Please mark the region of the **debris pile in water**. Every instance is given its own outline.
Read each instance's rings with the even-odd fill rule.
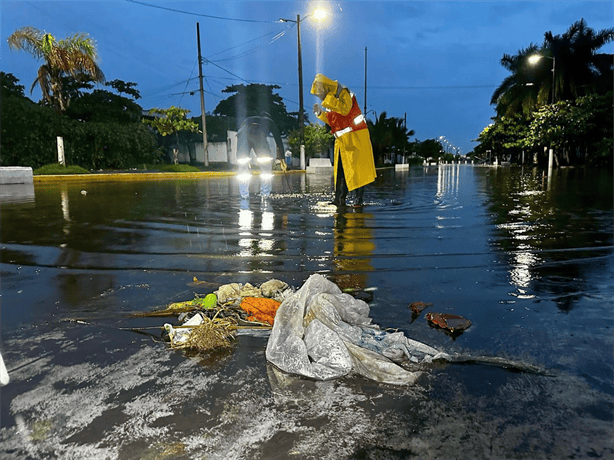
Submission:
[[[247,283],[232,283],[220,286],[217,290],[202,297],[197,295],[194,299],[169,304],[166,309],[137,315],[150,317],[177,316],[180,324],[176,325],[168,323],[164,324],[165,333],[164,338],[168,340],[172,348],[177,349],[200,351],[231,347],[238,329],[245,328],[257,329],[262,328],[269,329],[273,324],[276,311],[283,300],[293,292],[292,288],[285,282],[273,278],[258,286]]]
[[[403,332],[385,330],[374,324],[369,316],[370,308],[358,291],[344,292],[335,284],[321,275],[314,274],[296,291],[283,281],[272,279],[260,285],[232,283],[221,286],[214,292],[190,300],[171,304],[164,310],[141,314],[137,316],[177,316],[180,325],[164,324],[166,338],[172,348],[199,352],[231,348],[239,329],[265,329],[271,331],[266,350],[266,359],[281,371],[318,380],[328,380],[354,373],[382,383],[406,385],[414,383],[429,364],[435,361],[446,361],[452,363],[478,363],[498,366],[526,372],[545,374],[542,370],[532,365],[497,357],[449,354],[407,337]],[[431,324],[455,336],[471,325],[471,321],[459,316],[440,313],[428,313],[424,318]],[[418,315],[432,303],[414,302],[409,307],[414,315]]]

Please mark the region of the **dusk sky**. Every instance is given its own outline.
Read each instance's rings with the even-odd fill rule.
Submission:
[[[562,34],[576,21],[584,17],[589,27],[598,30],[614,27],[614,1],[461,2],[457,1],[356,1],[328,2],[330,24],[318,25],[307,16],[313,7],[308,1],[183,1],[163,2],[145,1],[31,1],[1,1],[1,70],[15,75],[33,100],[40,100],[40,91],[28,92],[41,63],[27,52],[8,50],[7,37],[17,29],[30,25],[62,39],[77,32],[87,32],[97,43],[100,59],[99,64],[108,80],[118,79],[137,83],[142,96],[138,102],[144,108],[179,106],[191,110],[190,116],[200,116],[200,106],[197,57],[196,22],[200,24],[206,111],[211,114],[220,101],[230,96],[221,91],[229,85],[256,83],[281,86],[278,90],[289,112],[298,111],[297,31],[295,22],[279,22],[280,17],[295,20],[301,14],[304,102],[310,121],[317,121],[310,110],[317,100],[308,92],[315,73],[320,72],[338,81],[356,93],[360,106],[364,108],[365,88],[365,47],[367,51],[367,116],[371,119],[385,111],[389,117],[407,118],[407,128],[415,130],[415,139],[424,140],[444,136],[464,153],[471,151],[481,130],[490,123],[495,109],[489,104],[493,91],[508,74],[499,62],[504,53],[513,54],[533,43],[542,45],[544,33]],[[614,45],[610,44],[600,52],[614,53]]]

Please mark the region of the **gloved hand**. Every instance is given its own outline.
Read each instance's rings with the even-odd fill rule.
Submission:
[[[314,114],[318,117],[321,115],[322,111],[320,105],[316,103],[313,107]]]

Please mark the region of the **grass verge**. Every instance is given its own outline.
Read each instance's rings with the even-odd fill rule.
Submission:
[[[33,175],[54,175],[77,174],[89,174],[91,172],[79,166],[65,166],[57,163],[55,164],[51,164],[45,165],[33,171]]]

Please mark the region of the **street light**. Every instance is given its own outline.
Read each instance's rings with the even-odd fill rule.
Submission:
[[[552,57],[546,56],[539,54],[534,54],[528,58],[530,64],[534,65],[543,57],[553,60],[552,75],[552,104],[556,103],[555,102],[555,70],[556,66],[555,65],[556,61],[554,56]],[[554,154],[552,146],[549,150],[548,161],[548,172],[549,178],[552,174],[553,162],[554,162],[553,158]]]
[[[297,18],[296,20],[281,18],[278,20],[281,22],[292,22],[296,24],[297,28],[297,39],[298,61],[298,73],[299,95],[299,139],[301,151],[301,159],[304,155],[304,119],[303,114],[304,110],[303,103],[303,87],[302,64],[302,52],[300,30],[300,25],[302,21],[312,16],[316,21],[321,22],[327,18],[328,14],[325,8],[318,7],[311,13],[301,19],[300,15],[297,14]]]
[[[545,58],[553,60],[552,75],[552,102],[554,105],[555,101],[555,75],[556,61],[554,56],[552,57],[546,56],[539,54],[534,54],[529,57],[528,60],[531,65],[536,65],[538,61],[542,58]]]

